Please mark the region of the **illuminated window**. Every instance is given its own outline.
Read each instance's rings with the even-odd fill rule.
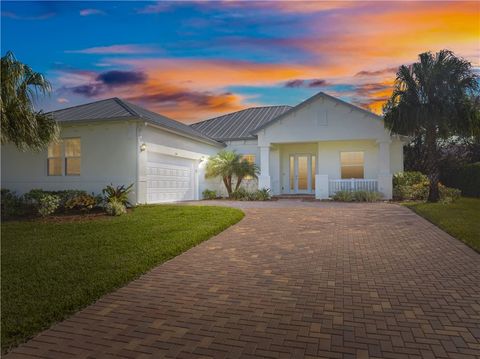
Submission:
[[[361,179],[364,178],[364,152],[340,152],[341,168],[341,178],[344,179],[357,178]]]
[[[69,138],[49,145],[48,150],[47,169],[48,167],[48,176],[60,176],[64,175],[69,176],[76,176],[80,175],[81,155],[81,147],[80,138]]]
[[[252,164],[256,164],[255,163],[256,156],[254,155],[249,154],[247,155],[243,155],[242,157],[242,161],[245,160],[250,163]],[[244,179],[246,180],[250,180],[254,178],[251,176],[245,176]]]
[[[62,151],[63,145],[62,141],[49,145],[48,150],[47,169],[48,167],[48,176],[60,176],[63,174],[62,163]]]
[[[65,147],[65,175],[70,176],[76,176],[80,175],[81,151],[80,138],[72,138],[68,139],[65,139],[64,143]]]

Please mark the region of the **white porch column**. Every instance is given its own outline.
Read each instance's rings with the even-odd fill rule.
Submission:
[[[261,146],[260,149],[260,175],[258,179],[258,188],[261,189],[271,189],[271,182],[269,170],[270,164],[269,162],[270,158],[270,147],[269,145],[267,146]]]
[[[390,168],[390,148],[391,140],[383,140],[381,141],[377,141],[378,145],[378,190],[383,194],[385,199],[391,199],[393,189],[392,176]]]
[[[321,145],[323,143],[319,142],[317,144],[317,152],[316,156],[317,160],[315,178],[315,199],[329,199],[329,178],[327,174],[321,174],[323,169],[322,162],[323,157]]]

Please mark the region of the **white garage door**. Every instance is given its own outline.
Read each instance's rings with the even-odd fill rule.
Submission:
[[[147,155],[147,203],[154,203],[169,202],[187,200],[194,200],[194,160],[159,154],[160,153],[149,152]]]

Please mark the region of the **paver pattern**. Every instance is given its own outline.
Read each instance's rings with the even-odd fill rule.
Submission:
[[[480,358],[480,255],[405,208],[390,204],[360,204],[338,205],[280,201],[273,204],[245,205],[246,218],[214,238],[169,261],[62,322],[57,324],[11,352],[6,358],[111,358],[245,358],[254,357],[277,358]]]

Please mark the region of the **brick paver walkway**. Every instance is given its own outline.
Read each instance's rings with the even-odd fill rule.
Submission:
[[[406,209],[390,204],[348,205],[285,204],[277,203],[263,208],[246,208],[247,218],[218,236],[158,267],[142,277],[39,335],[10,353],[7,358],[94,358],[117,357],[134,358],[191,357],[240,358],[256,357],[279,358],[325,357],[330,358],[474,358],[480,356],[480,255]]]

